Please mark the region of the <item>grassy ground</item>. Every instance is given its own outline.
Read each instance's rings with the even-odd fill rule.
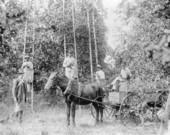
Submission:
[[[53,108],[46,107],[45,102],[37,99],[41,99],[40,97],[36,97],[34,98],[38,100],[34,102],[36,103],[34,107],[35,112],[33,113],[30,112],[31,109],[28,107],[26,107],[22,125],[17,122],[12,120],[5,124],[0,124],[0,135],[156,135],[158,128],[159,127],[154,124],[148,123],[141,127],[126,127],[122,125],[119,121],[114,119],[115,118],[111,118],[108,120],[104,120],[104,123],[101,124],[97,126],[95,126],[95,121],[91,114],[90,110],[86,108],[82,109],[81,115],[77,109],[76,116],[76,127],[71,126],[67,127],[66,124],[66,113],[62,103]],[[5,119],[13,110],[13,106],[12,95],[9,95],[10,99],[6,99],[6,102],[0,103],[0,120]],[[110,97],[111,102],[113,98],[115,103],[118,101],[118,96],[116,93],[112,93]]]
[[[52,108],[48,108],[44,107],[44,109],[38,109],[40,110],[34,109],[37,111],[33,114],[28,111],[25,113],[24,120],[22,124],[16,123],[18,122],[11,121],[5,124],[0,124],[0,135],[156,135],[157,128],[155,125],[151,124],[146,124],[145,126],[141,127],[125,127],[118,121],[117,121],[113,118],[110,119],[106,121],[98,126],[94,126],[94,118],[90,115],[90,110],[86,109],[83,109],[81,114],[81,116],[77,110],[76,119],[76,127],[71,126],[69,127],[66,126],[66,119],[65,110],[58,107]],[[9,113],[4,114],[6,113],[3,112],[8,111],[1,108],[0,113],[3,109],[4,110],[1,114],[1,119],[6,117],[5,116]],[[8,110],[12,110],[12,108],[8,108]]]

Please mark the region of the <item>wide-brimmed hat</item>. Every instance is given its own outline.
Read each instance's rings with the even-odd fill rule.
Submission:
[[[27,59],[31,58],[27,55],[23,58]]]
[[[18,71],[19,74],[23,74],[24,72],[22,68],[21,67]]]
[[[68,53],[69,54],[73,54],[73,50],[69,50]]]
[[[101,68],[102,66],[98,64],[97,67],[97,68]]]

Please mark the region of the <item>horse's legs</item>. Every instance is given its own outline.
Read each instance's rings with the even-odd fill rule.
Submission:
[[[94,103],[93,104],[93,105],[96,111],[96,118],[95,125],[97,125],[99,121],[99,109],[98,104]]]
[[[70,112],[71,106],[71,102],[66,101],[67,107],[67,124],[69,127],[70,123]]]
[[[21,111],[18,111],[16,115],[17,119],[18,121],[19,119],[19,123],[22,123],[23,114],[23,110],[19,110]]]
[[[22,109],[19,113],[19,122],[22,123],[23,115],[23,111]]]
[[[100,121],[103,122],[103,107],[101,107],[103,106],[99,107],[100,117]]]
[[[75,126],[75,116],[76,110],[76,106],[74,102],[72,102],[71,107],[72,114],[72,118],[73,126]]]

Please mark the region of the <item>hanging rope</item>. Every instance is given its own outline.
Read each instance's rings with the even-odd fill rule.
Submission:
[[[25,60],[25,55],[26,47],[26,43],[27,31],[27,21],[26,19],[25,26],[24,39],[24,44],[23,57],[23,64]]]
[[[64,56],[66,59],[66,39],[65,32],[63,36],[64,36]],[[65,0],[62,0],[63,4],[63,21],[65,24]]]
[[[92,55],[92,51],[91,38],[91,33],[90,20],[90,16],[88,6],[87,8],[87,21],[89,32],[88,31],[89,37],[89,44],[90,58],[90,65],[91,69],[90,67],[91,71],[91,82],[94,82],[93,73],[93,68]]]
[[[77,48],[76,39],[75,26],[75,18],[74,7],[75,5],[74,0],[72,0],[72,16],[73,28],[73,32],[74,44],[75,58],[77,63],[78,58],[77,57]],[[77,68],[77,74],[78,72],[78,65],[76,62]],[[79,80],[79,75],[78,77],[78,82]]]
[[[96,65],[98,65],[98,51],[97,46],[96,35],[95,22],[94,14],[94,10],[93,8],[92,14],[93,28],[94,39],[95,49],[96,61]]]

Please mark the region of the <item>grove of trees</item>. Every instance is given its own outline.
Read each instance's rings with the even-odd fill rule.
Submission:
[[[87,13],[89,13],[90,32],[91,36],[93,70],[95,71],[96,67],[95,42],[97,42],[98,58],[99,64],[103,64],[103,61],[105,57],[106,49],[106,41],[105,36],[106,28],[104,22],[105,12],[103,8],[101,0],[94,1],[86,0],[32,0],[2,0],[0,5],[0,18],[1,38],[0,45],[0,74],[2,82],[5,78],[9,77],[10,80],[16,76],[21,65],[23,61],[24,49],[24,43],[26,47],[25,53],[31,56],[34,66],[35,76],[34,83],[35,91],[39,91],[43,89],[45,80],[52,71],[57,71],[62,72],[62,64],[65,56],[65,52],[64,43],[66,46],[66,50],[70,49],[74,50],[73,19],[73,11],[74,13],[74,19],[75,33],[77,48],[77,54],[78,66],[79,70],[84,78],[90,79],[90,61],[89,40],[88,31],[89,33]],[[94,26],[95,28],[96,40],[94,40]]]
[[[120,62],[122,60],[127,62],[133,74],[132,89],[137,90],[141,89],[149,91],[149,90],[153,91],[164,89],[168,85],[169,67],[168,65],[162,65],[162,54],[152,51],[146,51],[146,47],[152,44],[157,44],[161,39],[163,35],[165,35],[163,29],[170,29],[169,24],[170,20],[169,13],[169,0],[163,0],[162,1],[156,0],[134,0],[136,1],[130,0],[123,0],[113,12],[113,16],[115,16],[114,20],[114,24],[112,36],[113,40],[112,44],[116,45],[115,50],[111,51],[111,55],[115,58],[116,62],[116,67],[117,73],[119,72]]]
[[[170,29],[170,0],[123,0],[113,12],[114,17],[112,41],[111,45],[107,42],[106,34],[107,30],[104,21],[106,14],[102,4],[102,0],[25,0],[1,0],[0,3],[0,49],[0,73],[2,88],[2,92],[6,91],[4,85],[8,85],[10,80],[17,75],[19,69],[23,61],[24,43],[26,46],[26,53],[30,55],[34,64],[35,76],[34,85],[36,93],[37,92],[43,89],[47,76],[53,71],[63,72],[62,68],[62,64],[65,54],[65,44],[66,46],[66,50],[75,48],[74,43],[73,18],[74,16],[75,35],[77,50],[78,69],[85,80],[90,80],[90,67],[89,32],[88,19],[90,24],[90,30],[92,50],[92,57],[93,71],[95,71],[97,63],[96,59],[95,40],[97,44],[98,58],[98,63],[104,66],[108,80],[109,79],[116,74],[120,73],[120,66],[122,61],[126,61],[133,74],[131,82],[131,89],[136,91],[140,90],[151,91],[155,91],[164,89],[168,86],[170,70],[168,65],[162,65],[162,54],[152,51],[146,51],[145,48],[151,44],[157,44],[165,33],[164,33],[162,29]],[[108,70],[104,62],[106,54],[109,55],[115,59],[115,65],[114,69]],[[116,46],[113,51],[111,46],[112,45]],[[96,41],[94,36],[96,33]]]
[[[146,48],[151,45],[157,47],[157,45],[165,34],[167,39],[167,34],[165,33],[165,29],[170,29],[170,11],[169,9],[170,5],[170,1],[168,0],[123,0],[119,5],[113,14],[116,16],[114,28],[115,33],[113,33],[114,37],[114,44],[116,44],[116,48],[112,54],[116,61],[117,67],[119,67],[122,59],[127,62],[132,72],[133,76],[131,81],[132,85],[131,86],[131,90],[138,91],[142,90],[143,91],[154,91],[165,90],[169,84],[170,80],[169,81],[170,70],[168,54],[165,58],[164,55],[165,52],[161,51],[154,50],[147,51]],[[166,125],[170,115],[170,102],[167,102],[166,111]],[[169,45],[165,48],[170,49]],[[168,98],[170,100],[170,94]]]

